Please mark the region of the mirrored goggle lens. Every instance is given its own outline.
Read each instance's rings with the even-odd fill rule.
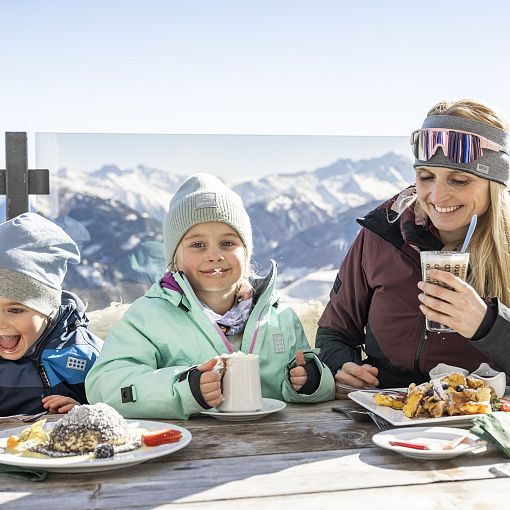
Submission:
[[[456,163],[468,163],[477,159],[483,155],[480,138],[476,135],[454,131],[418,131],[413,134],[413,153],[416,158],[423,161],[428,161],[436,152],[440,147],[447,158]]]

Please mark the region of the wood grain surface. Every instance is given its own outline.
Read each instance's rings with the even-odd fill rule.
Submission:
[[[348,400],[312,405],[288,405],[285,410],[253,422],[221,422],[205,416],[197,416],[188,421],[171,421],[186,428],[193,434],[193,441],[183,450],[143,464],[111,471],[80,474],[52,474],[42,483],[26,482],[0,477],[0,503],[2,510],[17,509],[33,509],[182,508],[238,509],[243,508],[272,509],[288,507],[293,509],[338,508],[362,502],[364,508],[451,509],[461,505],[463,510],[470,508],[510,508],[505,500],[510,489],[510,462],[491,447],[484,453],[463,455],[450,460],[430,461],[413,460],[375,446],[370,437],[379,430],[371,423],[357,423],[330,409],[334,405],[354,406]],[[0,422],[0,429],[20,426],[19,422]]]

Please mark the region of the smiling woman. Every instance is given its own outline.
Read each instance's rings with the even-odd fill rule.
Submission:
[[[430,110],[421,128],[412,133],[411,144],[415,158],[416,183],[360,220],[362,228],[341,267],[331,295],[331,299],[320,321],[316,345],[322,349],[321,357],[336,375],[336,381],[360,387],[367,385],[389,387],[425,382],[430,369],[439,363],[447,363],[473,371],[482,361],[496,366],[510,377],[510,353],[505,344],[510,332],[510,203],[508,192],[510,163],[508,126],[505,120],[487,105],[475,100],[462,100],[452,103],[441,102]],[[479,223],[470,244],[470,271],[465,282],[453,274],[434,269],[426,274],[443,286],[421,282],[419,252],[425,250],[459,251],[472,218],[476,213]],[[424,329],[425,316],[452,329],[453,333],[434,333]],[[361,349],[368,355],[365,364],[361,363]]]

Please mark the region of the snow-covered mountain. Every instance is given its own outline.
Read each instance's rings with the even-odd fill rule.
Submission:
[[[106,165],[98,170],[88,173],[62,169],[51,178],[52,196],[38,200],[38,212],[57,221],[81,246],[84,263],[70,269],[65,284],[90,301],[92,309],[105,306],[111,301],[131,301],[142,293],[165,267],[162,246],[162,221],[170,199],[186,177],[143,166],[125,169],[112,165]],[[279,285],[296,281],[316,271],[336,270],[359,228],[354,220],[411,183],[414,175],[410,160],[391,153],[378,158],[358,161],[339,160],[331,165],[313,171],[270,175],[258,180],[245,182],[233,187],[243,198],[251,219],[254,233],[254,263],[262,272],[267,268],[269,257],[277,260],[281,277]]]
[[[395,194],[414,180],[414,171],[409,159],[391,152],[378,158],[356,161],[348,159],[341,159],[330,165],[310,172],[303,171],[295,173],[276,174],[240,184],[233,188],[242,196],[247,206],[260,201],[268,202],[272,198],[276,198],[284,195],[312,203],[328,213],[330,217],[351,207],[355,207],[373,200],[383,200]]]
[[[381,201],[373,201],[361,206],[350,209],[325,222],[302,231],[274,249],[263,252],[254,251],[254,259],[261,270],[268,268],[268,259],[272,258],[277,262],[282,284],[295,281],[307,275],[311,272],[319,270],[332,270],[338,268],[360,227],[356,219],[363,216],[378,205]]]
[[[65,190],[66,197],[81,193],[107,200],[114,199],[141,214],[145,213],[159,221],[163,220],[170,199],[187,177],[173,174],[163,170],[151,168],[141,165],[134,168],[121,169],[114,165],[106,165],[91,173],[78,172],[64,168],[60,169],[56,174],[51,176],[52,188]],[[45,199],[39,199],[42,206],[41,211],[48,215],[56,215],[57,201],[52,201],[50,206]]]

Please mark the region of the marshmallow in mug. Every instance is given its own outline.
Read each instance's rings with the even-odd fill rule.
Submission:
[[[247,354],[240,352],[236,352],[229,355],[222,355],[217,357],[218,361],[216,368],[222,373],[222,391],[224,399],[216,408],[222,412],[253,412],[262,409],[262,400],[260,374],[259,356],[254,354]]]

